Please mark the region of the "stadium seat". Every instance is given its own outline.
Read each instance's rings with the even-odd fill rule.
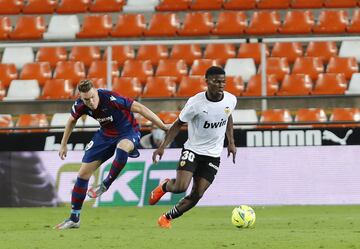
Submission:
[[[270,122],[277,123],[283,123],[292,122],[292,117],[289,110],[287,109],[269,109],[261,112],[260,120],[260,124],[261,123],[265,124]],[[260,125],[256,128],[267,129],[283,129],[288,127],[288,125],[283,125],[279,124],[279,125],[274,124],[272,125]]]
[[[8,114],[0,114],[0,127],[3,128],[8,128],[13,127],[13,122],[12,115]],[[11,132],[11,130],[0,130],[0,133],[7,133]]]
[[[231,93],[236,96],[241,96],[244,91],[244,83],[241,76],[226,76],[226,80],[225,91],[227,91]]]
[[[26,14],[50,14],[54,13],[56,8],[57,8],[58,2],[57,0],[27,0],[22,10],[23,13]]]
[[[301,43],[297,42],[276,42],[273,47],[271,54],[272,57],[285,57],[289,63],[293,64],[297,57],[301,57],[303,54],[303,49]]]
[[[222,7],[223,0],[214,0],[210,1],[206,0],[193,0],[191,4],[190,5],[190,9],[193,10],[220,10]]]
[[[86,67],[89,67],[93,61],[95,61],[100,60],[101,56],[100,52],[100,48],[95,46],[75,46],[71,48],[71,51],[69,55],[69,61],[79,61],[83,62]]]
[[[93,61],[90,66],[89,69],[87,76],[89,78],[103,78],[107,79],[107,61]],[[112,61],[112,78],[115,77],[119,77],[120,75],[118,68],[117,62],[116,61]]]
[[[40,16],[20,16],[13,31],[9,34],[10,39],[15,40],[26,40],[37,39],[41,39],[45,30],[45,21],[44,17]]]
[[[228,1],[224,1],[223,5],[224,9],[229,10],[249,10],[256,9],[256,6],[257,0],[245,0],[247,1],[241,0],[226,0]]]
[[[187,66],[184,60],[170,59],[166,59],[168,60],[160,60],[158,66],[156,70],[155,76],[168,76],[175,77],[175,82],[179,83],[182,77],[186,75],[187,75],[188,71],[187,70]]]
[[[129,59],[135,59],[135,52],[134,48],[130,45],[124,45],[122,46],[113,46],[112,49],[112,61],[116,61],[120,67],[122,67],[125,61]],[[104,58],[104,60],[107,60],[107,49],[105,49]]]
[[[13,32],[12,31],[11,19],[7,16],[2,16],[4,17],[0,17],[0,40],[5,40],[9,39],[9,33]]]
[[[20,13],[24,5],[24,0],[0,0],[0,15],[18,14]]]
[[[182,28],[178,30],[178,34],[181,36],[204,36],[209,35],[214,26],[212,14],[209,12],[189,12],[185,14],[185,16]]]
[[[176,83],[174,78],[170,77],[148,77],[146,83],[142,96],[144,98],[168,98],[173,97],[176,91]]]
[[[354,94],[360,94],[360,73],[353,73],[351,79],[349,83],[348,90],[344,93],[349,95]]]
[[[17,70],[15,64],[0,64],[0,80],[5,88],[8,88],[10,84],[11,81],[18,78],[18,75]]]
[[[350,80],[353,73],[355,73],[359,72],[359,68],[356,60],[355,57],[331,57],[329,61],[326,71],[328,73],[343,73],[346,79],[346,80]]]
[[[0,80],[0,101],[5,97],[6,91],[6,90],[2,82]]]
[[[61,61],[57,63],[54,73],[54,78],[57,79],[70,79],[73,84],[73,86],[76,86],[80,80],[85,78],[85,67],[83,63],[84,62],[76,61],[78,62],[70,61]]]
[[[346,32],[346,28],[349,22],[347,11],[343,10],[322,10],[319,15],[317,24],[313,27],[313,32],[316,33],[326,34],[337,33],[344,33]]]
[[[324,7],[327,8],[355,8],[357,5],[357,0],[324,0]]]
[[[288,11],[285,16],[284,22],[282,26],[278,29],[279,33],[284,34],[308,34],[312,32],[312,29],[315,24],[314,17],[311,11]]]
[[[40,88],[38,83],[37,80],[12,80],[8,89],[7,96],[3,99],[6,100],[33,100],[37,99],[40,95]],[[23,90],[26,89],[26,91]]]
[[[43,35],[44,39],[74,39],[76,38],[76,34],[80,31],[80,27],[79,20],[77,16],[78,15],[52,15],[50,21],[47,31]]]
[[[181,59],[185,60],[186,64],[189,66],[191,66],[194,60],[197,59],[201,59],[202,57],[202,53],[201,48],[199,44],[174,44],[172,48],[170,55],[170,59]]]
[[[359,33],[360,31],[360,10],[358,9],[354,9],[352,17],[350,22],[346,30],[349,33]]]
[[[50,62],[36,62],[34,63],[29,63],[25,64],[20,74],[20,79],[25,80],[27,80],[36,79],[41,87],[44,86],[44,85],[47,80],[52,78],[52,74],[51,67],[49,63]]]
[[[192,0],[163,0],[156,6],[156,10],[159,11],[183,11],[188,10]]]
[[[110,15],[93,15],[89,16],[84,17],[82,26],[80,32],[76,34],[77,39],[78,38],[105,38],[109,36],[112,29],[112,19]]]
[[[167,59],[169,55],[167,46],[165,45],[141,45],[138,50],[136,59],[139,60],[150,60],[153,66],[157,66],[160,59]]]
[[[138,78],[134,77],[117,77],[113,79],[113,83],[112,90],[123,96],[129,97],[132,98],[138,98],[141,94],[142,90],[142,86],[141,83]]]
[[[225,70],[227,76],[241,76],[244,82],[248,82],[251,76],[255,75],[256,73],[256,67],[253,59],[248,58],[245,58],[241,59],[228,59],[225,65],[224,71]]]
[[[53,68],[55,67],[57,62],[60,61],[66,61],[67,59],[67,52],[65,48],[63,47],[41,47],[37,52],[35,61],[38,62],[49,62],[51,67]]]
[[[150,76],[153,76],[154,72],[153,68],[149,59],[144,61],[140,60],[128,60],[126,61],[125,61],[123,69],[121,73],[122,78],[123,77],[137,77],[143,85],[146,83],[146,78]]]
[[[317,95],[344,95],[347,88],[347,82],[345,77],[344,74],[330,73],[326,73],[324,74],[319,74],[319,76],[317,80],[313,92],[312,90],[312,94]]]
[[[200,92],[205,91],[206,91],[207,87],[207,85],[203,76],[184,76],[180,82],[178,90],[176,94],[177,97],[190,97]]]
[[[339,57],[355,57],[358,63],[360,62],[360,49],[359,51],[360,46],[360,42],[358,41],[342,41],[340,48],[339,55]],[[334,56],[336,56],[335,54]]]
[[[241,43],[238,52],[237,57],[240,58],[252,58],[257,65],[260,64],[261,58],[261,47],[262,43]],[[269,50],[267,45],[265,43],[266,51],[266,56],[269,56],[270,54]]]
[[[119,12],[121,11],[123,6],[125,3],[125,1],[123,0],[96,0],[90,3],[89,10],[91,12]]]
[[[284,77],[286,74],[290,74],[290,67],[285,57],[269,57],[268,59],[267,57],[266,68],[266,73],[275,75],[278,81],[282,81]],[[262,71],[262,64],[260,64],[259,68],[258,73],[261,73]]]
[[[144,33],[145,36],[176,36],[178,30],[180,26],[180,23],[175,13],[157,13],[153,14],[149,23],[148,29],[145,30]]]
[[[285,9],[289,8],[289,7],[291,0],[259,0],[257,3],[257,8],[260,9]]]
[[[315,8],[322,8],[323,6],[323,0],[310,0],[312,1],[306,0],[293,0],[291,3],[291,8],[298,8],[302,9]]]
[[[313,87],[313,83],[309,75],[303,74],[293,74],[291,75],[285,75],[285,76],[282,82],[280,90],[276,94],[280,96],[301,95],[309,95],[311,92]]]
[[[204,76],[206,72],[207,69],[212,66],[217,66],[221,67],[221,66],[218,60],[210,59],[195,59],[190,69],[189,74],[190,75],[200,75]]]
[[[224,11],[219,13],[217,21],[214,27],[211,32],[215,35],[238,35],[243,34],[247,26],[247,18],[245,13],[241,11]],[[229,25],[230,22],[233,25]]]
[[[146,23],[145,18],[143,14],[120,14],[117,21],[116,25],[112,31],[110,32],[112,37],[138,37],[143,35],[146,29]]]
[[[174,123],[177,119],[178,117],[180,112],[178,111],[161,111],[157,113],[158,117],[166,124],[170,124]]]
[[[125,4],[123,7],[123,11],[126,12],[154,12],[155,10],[155,5],[156,7],[159,3],[159,0],[127,0],[126,6]]]
[[[253,109],[236,109],[232,112],[233,122],[235,128],[246,129],[252,129],[256,127],[255,123],[259,122],[258,121],[258,118],[255,110]],[[246,125],[246,123],[250,123],[252,125]]]
[[[321,42],[316,42],[312,41],[308,44],[305,55],[311,57],[320,57],[325,64],[327,64],[330,58],[334,56],[337,56],[338,52],[337,45],[336,47],[336,42],[331,42],[327,41]]]
[[[317,123],[327,122],[327,117],[325,112],[324,109],[320,108],[301,108],[297,110],[295,117],[295,122],[314,122],[313,124],[309,124],[298,126],[295,127],[325,127],[325,125],[319,124]]]
[[[73,89],[73,84],[70,80],[60,79],[50,79],[45,82],[45,83],[42,94],[39,99],[59,99],[72,99],[73,97],[74,87]]]
[[[54,127],[59,126],[65,127],[66,124],[68,120],[71,115],[70,113],[55,113],[52,117],[50,123],[50,127]],[[80,126],[81,128],[84,124],[84,123],[81,117],[77,121],[76,125],[77,129],[75,127],[74,131],[77,131]],[[50,129],[49,132],[63,132],[64,130],[64,128],[52,128],[54,129]],[[89,117],[88,115],[87,118]]]
[[[34,55],[33,51],[31,47],[8,47],[4,49],[1,63],[6,64],[15,64],[16,68],[21,70],[23,66],[27,63],[35,62],[34,61]]]
[[[105,89],[107,88],[107,84],[105,78],[90,78],[90,81],[91,79],[93,83],[95,87],[96,88],[101,88]]]
[[[292,70],[292,74],[308,74],[314,82],[315,81],[316,81],[319,73],[323,73],[324,71],[324,66],[322,61],[321,58],[317,57],[300,57],[296,59]]]
[[[250,22],[249,26],[246,28],[245,33],[252,35],[263,35],[276,34],[281,23],[280,15],[278,12],[274,11],[255,11],[257,12],[253,12]]]
[[[258,74],[257,75],[253,75],[250,79],[248,83],[245,91],[242,96],[262,96],[262,81],[261,76],[262,75]],[[267,94],[265,95],[271,96],[276,94],[279,88],[279,84],[275,75],[267,75]]]
[[[58,14],[59,13],[63,14],[78,13],[82,13],[87,12],[88,8],[90,4],[90,0],[63,0],[61,1],[60,1],[58,6],[56,10]]]
[[[359,122],[360,120],[360,109],[358,108],[334,108],[331,113],[329,121],[334,122],[348,121]],[[343,124],[339,123],[341,124],[332,124],[328,126],[335,127],[343,127],[341,128],[350,127],[357,127],[360,125],[358,124]]]
[[[47,118],[45,114],[20,114],[17,121],[15,126],[20,128],[27,127],[45,127],[49,126],[49,124]],[[49,130],[45,129],[26,129],[24,130],[18,130],[14,132],[46,132]]]
[[[227,59],[236,57],[236,49],[234,44],[208,44],[205,49],[204,54],[204,59],[217,59],[220,64],[225,65]]]

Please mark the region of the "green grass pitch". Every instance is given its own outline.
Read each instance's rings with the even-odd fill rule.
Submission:
[[[353,249],[360,248],[360,206],[292,206],[254,207],[257,217],[254,229],[238,229],[231,224],[230,217],[233,207],[196,207],[178,219],[172,222],[173,227],[169,230],[159,228],[156,223],[158,216],[169,208],[165,206],[143,207],[121,207],[85,208],[82,213],[81,228],[63,231],[56,231],[51,228],[68,216],[69,209],[65,207],[57,208],[0,208],[0,249],[7,249],[31,249],[94,248],[98,249],[105,248],[149,249],[174,248],[188,249],[199,248],[203,249],[216,248],[268,248],[285,249],[299,248],[303,249],[316,248]]]

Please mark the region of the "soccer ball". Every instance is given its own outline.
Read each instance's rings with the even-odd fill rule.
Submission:
[[[254,225],[256,218],[256,216],[254,210],[250,207],[246,205],[240,205],[240,206],[233,209],[231,218],[232,224],[239,228],[246,228],[251,227]]]

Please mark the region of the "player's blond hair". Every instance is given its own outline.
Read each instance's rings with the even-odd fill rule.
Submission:
[[[92,87],[93,89],[93,83],[92,81],[88,79],[83,79],[85,80],[81,80],[78,85],[78,88],[79,92],[84,92],[84,93],[89,91]]]

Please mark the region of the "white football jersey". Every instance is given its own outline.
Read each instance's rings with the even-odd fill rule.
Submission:
[[[237,100],[235,96],[228,92],[224,91],[224,96],[222,100],[215,102],[208,99],[205,92],[199,93],[189,99],[180,114],[179,119],[183,122],[188,122],[188,139],[184,145],[184,148],[192,151],[198,154],[214,157],[219,157],[223,149],[224,141],[228,118],[231,114],[236,106]]]

